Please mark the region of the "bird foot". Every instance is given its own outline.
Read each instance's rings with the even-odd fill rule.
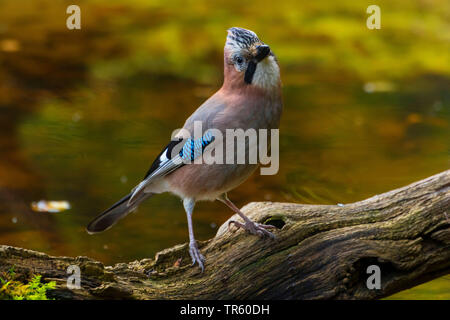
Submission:
[[[193,266],[197,263],[200,267],[202,274],[204,270],[204,263],[205,259],[203,255],[201,254],[196,242],[194,241],[195,242],[190,242],[189,247],[189,252],[192,259],[192,266]]]
[[[228,228],[230,231],[230,226],[233,225],[239,229],[240,228],[241,228],[252,234],[260,236],[261,238],[268,237],[274,239],[275,239],[275,235],[266,229],[276,229],[276,227],[271,225],[265,225],[250,221],[249,222],[241,223],[237,221],[233,220],[230,220],[228,224]]]

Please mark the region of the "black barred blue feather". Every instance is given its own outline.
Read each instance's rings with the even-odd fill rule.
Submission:
[[[206,132],[203,137],[195,140],[189,138],[183,146],[183,147],[179,153],[179,156],[182,158],[184,163],[192,162],[202,154],[204,150],[214,139],[214,138],[210,132]]]

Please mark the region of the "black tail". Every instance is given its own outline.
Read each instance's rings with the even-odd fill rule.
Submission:
[[[93,220],[89,223],[86,229],[89,234],[99,233],[108,229],[131,212],[143,201],[154,194],[151,193],[144,193],[140,194],[132,206],[127,206],[128,202],[131,197],[132,192],[117,202],[111,207],[103,212],[99,215]]]

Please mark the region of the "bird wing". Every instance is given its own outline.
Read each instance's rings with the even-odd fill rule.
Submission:
[[[145,192],[146,187],[159,178],[163,177],[184,165],[190,163],[200,156],[201,156],[205,148],[214,140],[214,136],[210,132],[206,132],[201,138],[195,140],[190,138],[184,139],[173,140],[165,147],[152,164],[144,178],[132,191],[132,193],[127,205],[132,206],[142,193]]]

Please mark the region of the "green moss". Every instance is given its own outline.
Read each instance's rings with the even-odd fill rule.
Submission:
[[[25,283],[18,280],[14,268],[10,268],[7,272],[3,272],[0,277],[0,300],[49,300],[46,295],[47,289],[53,289],[56,287],[56,283],[53,281],[46,283],[41,283],[42,275],[34,275]]]
[[[450,300],[450,278],[448,275],[442,277],[407,290],[402,291],[384,299],[391,300]]]

